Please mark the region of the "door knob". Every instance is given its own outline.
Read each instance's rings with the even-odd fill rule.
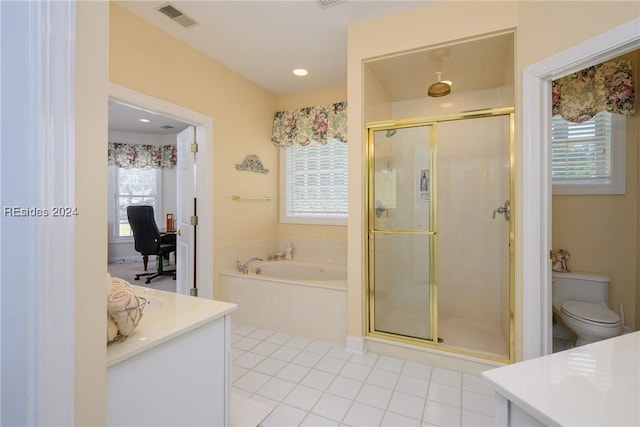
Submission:
[[[504,214],[504,219],[507,221],[511,220],[510,219],[510,204],[509,200],[506,200],[504,204],[504,205],[499,207],[494,210],[492,215],[492,219],[495,219],[496,213],[500,214]]]
[[[180,229],[179,228],[176,232],[177,235],[180,236],[182,235],[180,234],[182,234]]]

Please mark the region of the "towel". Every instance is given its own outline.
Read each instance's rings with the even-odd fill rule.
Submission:
[[[112,317],[118,327],[118,331],[121,335],[126,336],[136,327],[142,315],[142,312],[139,308],[131,310],[126,310],[128,309],[139,306],[139,300],[130,288],[124,288],[113,291],[109,294],[107,302],[107,311]]]
[[[127,281],[123,279],[115,277],[111,277],[109,293],[111,293],[117,290],[128,288],[130,287],[130,283]]]
[[[107,341],[110,342],[114,340],[117,337],[118,333],[118,327],[116,323],[112,317],[111,316],[107,316]]]

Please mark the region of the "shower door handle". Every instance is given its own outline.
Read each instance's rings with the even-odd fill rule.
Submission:
[[[504,219],[507,221],[511,220],[510,219],[510,204],[509,200],[505,200],[504,206],[499,207],[494,210],[492,215],[492,219],[495,219],[496,213],[500,214],[504,214]]]

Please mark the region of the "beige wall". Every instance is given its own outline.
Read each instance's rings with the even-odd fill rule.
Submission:
[[[374,57],[420,48],[455,42],[487,34],[516,28],[516,147],[515,151],[516,185],[515,209],[516,237],[522,234],[521,223],[518,217],[522,204],[521,197],[522,179],[520,167],[523,162],[520,146],[521,118],[517,116],[522,104],[521,77],[523,68],[639,16],[640,6],[637,2],[481,2],[444,1],[406,12],[351,26],[348,32],[348,70],[349,134],[350,186],[349,251],[349,317],[348,334],[356,336],[364,335],[364,257],[364,169],[360,158],[363,151],[362,82],[362,61]],[[521,257],[524,242],[516,239],[516,360],[521,359],[522,345],[522,288]],[[581,19],[575,19],[578,12]]]
[[[275,239],[278,232],[277,203],[247,203],[232,200],[231,195],[252,196],[277,194],[277,151],[270,142],[273,117],[278,108],[278,97],[256,85],[223,65],[181,42],[111,2],[109,81],[128,88],[207,115],[213,118],[213,140],[203,142],[213,145],[214,195],[200,193],[197,197],[213,197],[214,236],[205,236],[214,240],[214,272],[220,269],[218,260],[224,258],[227,246],[241,242]],[[267,169],[272,171],[268,175],[235,170],[235,165],[241,163],[250,154],[258,155]]]
[[[347,238],[346,226],[312,225],[290,224],[279,224],[278,233],[280,239],[340,240],[346,242]],[[347,97],[347,92],[346,87],[341,86],[319,91],[307,92],[290,95],[280,96],[279,101],[278,110],[291,110],[310,106],[327,104],[345,101]]]
[[[638,231],[638,128],[639,115],[627,118],[627,158],[626,195],[553,196],[552,241],[554,249],[564,248],[570,251],[571,255],[569,266],[572,271],[584,271],[601,273],[610,277],[609,299],[610,307],[617,312],[620,302],[624,304],[625,323],[635,329],[638,317],[636,300],[638,291],[637,287]],[[634,76],[639,76],[638,56],[637,51],[633,56]],[[636,93],[638,93],[638,81],[636,77]]]

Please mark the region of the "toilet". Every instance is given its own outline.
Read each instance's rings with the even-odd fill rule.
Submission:
[[[607,305],[609,280],[607,276],[592,273],[576,272],[570,272],[564,273],[552,272],[552,280],[553,310],[565,326],[571,330],[576,336],[576,346],[587,344],[620,335],[622,332],[623,326],[619,315],[611,310]]]

